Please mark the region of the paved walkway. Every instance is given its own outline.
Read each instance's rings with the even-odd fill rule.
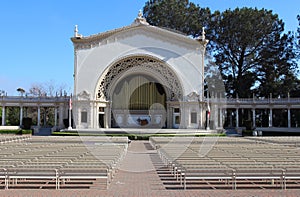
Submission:
[[[15,197],[17,196],[21,197],[34,196],[44,197],[53,196],[57,197],[62,196],[70,196],[74,197],[79,196],[110,196],[121,197],[160,196],[172,197],[176,196],[180,197],[187,196],[185,197],[200,196],[218,196],[222,197],[231,196],[257,196],[261,197],[266,196],[289,196],[293,197],[300,196],[300,190],[232,190],[184,190],[180,189],[174,190],[167,190],[164,185],[159,176],[158,173],[162,172],[164,168],[160,159],[155,150],[153,150],[148,141],[133,141],[130,145],[126,156],[120,165],[120,168],[115,175],[112,182],[107,190],[90,189],[88,190],[83,189],[79,190],[67,190],[69,189],[58,190],[0,190],[0,196],[11,196]]]
[[[161,167],[162,167],[162,163],[155,150],[153,150],[149,143],[145,141],[133,141],[130,145],[126,156],[122,162],[119,168],[120,168],[116,174],[108,190],[108,194],[113,194],[113,196],[124,196],[125,193],[128,196],[149,196],[160,193],[161,191],[165,190],[164,186],[159,177],[156,170]],[[121,194],[120,191],[124,191]]]

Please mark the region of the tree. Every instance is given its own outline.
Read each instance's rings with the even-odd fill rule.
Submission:
[[[293,89],[291,89],[290,94],[291,97],[300,97],[300,79],[296,77],[295,76],[295,80],[292,80],[287,83],[290,83],[293,87]],[[297,17],[299,25],[297,29],[296,36],[296,54],[298,62],[299,65],[300,61],[299,63],[300,55],[300,15],[297,16]]]
[[[294,38],[293,33],[289,32],[283,35],[280,39],[277,39],[277,44],[266,45],[270,49],[265,51],[261,54],[263,62],[257,67],[258,79],[260,85],[258,89],[259,96],[266,97],[271,93],[272,93],[274,97],[287,97],[290,92],[294,91],[295,88],[297,88],[297,84],[294,82],[297,82],[297,69],[296,56],[294,42]]]
[[[300,59],[300,15],[297,16],[297,17],[299,25],[297,29],[297,51],[298,59]]]
[[[5,96],[7,94],[4,90],[0,90],[0,96]]]
[[[253,89],[257,88],[256,93],[260,96],[266,96],[264,92],[259,91],[269,87],[268,94],[277,86],[269,83],[283,80],[284,76],[294,70],[293,53],[291,45],[291,35],[283,34],[284,28],[284,22],[278,18],[278,16],[270,11],[263,9],[260,10],[251,8],[237,8],[234,10],[227,10],[222,13],[215,12],[212,23],[212,33],[209,37],[214,55],[216,64],[218,65],[226,85],[228,95],[232,97],[238,96],[241,97],[252,97]],[[231,92],[228,92],[230,88]]]
[[[47,96],[51,97],[59,95],[62,95],[62,92],[66,92],[65,89],[65,85],[58,85],[53,81],[52,80],[47,82],[42,83],[38,83],[32,84],[28,92],[29,96],[40,97],[38,96],[43,96],[43,97]]]
[[[48,81],[50,82],[41,83],[37,83],[32,85],[28,92],[28,96],[39,97],[46,97],[62,96],[63,92],[67,92],[63,89],[65,89],[65,85],[58,85],[53,81]],[[54,117],[55,109],[52,107],[42,107],[41,110],[41,121],[42,125],[44,124],[48,126],[53,126],[55,121],[55,115]],[[26,113],[27,111],[29,115],[30,113],[30,118],[32,118],[33,124],[38,124],[37,122],[37,118],[38,114],[37,113],[37,108],[33,108],[31,107],[26,109]]]
[[[23,96],[23,95],[25,92],[26,91],[22,88],[18,88],[17,91],[17,93],[18,91],[20,95]]]
[[[209,8],[201,8],[193,3],[186,0],[151,0],[146,2],[145,6],[143,10],[144,16],[149,24],[161,27],[175,30],[188,35],[195,38],[199,36],[202,32],[202,27],[208,28],[210,19],[211,13]],[[207,55],[208,60],[207,64],[210,66],[205,67],[205,87],[206,91],[217,93],[219,95],[219,93],[224,93],[224,85],[219,83],[223,81],[218,77],[220,76],[216,66],[211,60],[211,55]]]
[[[201,8],[193,3],[186,0],[151,0],[145,3],[143,10],[144,16],[149,24],[156,26],[163,27],[179,31],[188,35],[196,37],[200,35],[202,26],[208,25],[208,20],[210,16],[210,12],[209,8]]]
[[[291,32],[284,34],[284,22],[278,18],[278,15],[274,14],[270,10],[253,8],[237,8],[233,10],[226,10],[222,12],[217,11],[212,14],[208,8],[203,9],[186,0],[153,0],[147,2],[144,8],[145,17],[150,24],[169,28],[184,32],[190,36],[197,37],[201,31],[201,27],[206,27],[206,36],[210,41],[207,47],[207,50],[213,58],[213,62],[218,66],[225,84],[225,87],[228,97],[252,97],[253,92],[258,96],[266,97],[272,92],[279,96],[286,96],[288,91],[291,91],[294,87],[291,82],[296,79],[296,74],[295,47],[293,43],[294,38]],[[279,92],[283,87],[285,91]]]
[[[18,126],[20,123],[20,118],[19,113],[20,115],[20,111],[19,107],[6,107],[6,121],[5,125],[14,126]]]

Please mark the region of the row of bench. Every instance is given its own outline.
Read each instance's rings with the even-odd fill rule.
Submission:
[[[31,135],[25,135],[21,136],[15,135],[0,135],[0,144],[2,144],[14,142],[18,142],[30,139],[31,137]]]
[[[48,167],[42,168],[38,167],[34,168],[22,168],[4,169],[0,169],[0,178],[4,183],[4,188],[9,189],[11,185],[15,186],[18,184],[18,180],[28,180],[32,182],[40,181],[42,180],[55,181],[55,188],[60,190],[61,184],[66,184],[66,181],[75,180],[97,180],[102,179],[106,180],[106,187],[109,184],[111,176],[107,168],[103,167],[90,167],[74,168],[70,168],[52,169]]]
[[[128,141],[127,137],[95,137],[91,138],[77,137],[36,137],[34,136],[30,139],[19,142],[12,142],[8,144],[2,144],[0,147],[0,177],[5,189],[16,186],[20,180],[26,180],[28,184],[41,181],[49,181],[54,183],[56,189],[61,188],[61,183],[65,184],[73,180],[86,180],[97,181],[101,179],[105,181],[106,189],[108,186],[120,162],[124,157],[127,151]]]
[[[150,142],[154,148],[155,146],[162,160],[170,169],[175,178],[180,182],[185,190],[189,181],[202,180],[210,181],[211,180],[218,180],[226,183],[231,183],[233,189],[236,189],[239,182],[247,180],[250,182],[254,180],[268,180],[273,183],[277,181],[283,190],[287,187],[287,180],[300,181],[300,157],[299,150],[293,147],[285,146],[278,144],[263,142],[259,142],[252,140],[241,138],[220,138],[212,144],[206,144],[204,138],[197,138],[191,139],[185,138],[179,139],[151,137]]]

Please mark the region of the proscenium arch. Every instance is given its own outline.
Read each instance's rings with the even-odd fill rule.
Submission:
[[[132,56],[124,57],[122,59],[118,60],[113,63],[105,70],[100,78],[99,82],[97,86],[96,97],[98,100],[105,101],[110,101],[112,97],[115,87],[123,78],[132,74],[145,74],[152,77],[160,83],[165,89],[167,97],[167,101],[178,101],[182,100],[183,94],[183,89],[180,81],[176,74],[167,63],[161,60],[151,56],[147,55],[140,55],[136,56]]]

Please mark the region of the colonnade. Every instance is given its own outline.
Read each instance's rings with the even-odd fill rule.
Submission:
[[[273,127],[274,125],[274,115],[273,111],[278,109],[274,109],[270,108],[266,109],[258,109],[252,108],[254,109],[250,109],[250,110],[252,114],[250,119],[252,124],[251,126],[254,128],[258,126],[261,127]],[[226,109],[226,113],[224,109],[224,111],[225,115],[224,115],[220,113],[219,115],[221,120],[224,116],[225,116],[229,117],[225,114],[227,113],[231,113],[230,117],[235,119],[234,120],[235,124],[231,123],[233,122],[232,119],[228,121],[230,123],[224,126],[228,126],[239,127],[244,125],[241,125],[240,112],[241,110],[245,110],[240,108],[236,108],[232,109]],[[255,112],[258,110],[267,110],[268,116],[268,124],[264,126],[258,125],[256,125],[256,122],[258,121],[258,117],[256,117],[260,115]],[[299,120],[297,121],[296,119],[293,125],[297,125],[296,126],[292,126],[292,116],[290,107],[285,109],[280,109],[286,111],[286,120],[282,120],[288,123],[284,126],[288,128],[295,127],[300,127],[300,124],[298,125],[297,123],[299,122],[300,123],[300,117],[298,118]],[[300,114],[300,109],[294,109],[297,110],[299,111]]]
[[[230,99],[210,98],[209,102],[211,110],[210,120],[214,128],[227,127],[231,126],[234,127],[244,127],[246,121],[250,121],[252,127],[277,127],[296,128],[300,127],[300,98],[263,99]],[[24,97],[14,97],[2,96],[0,99],[0,106],[2,109],[2,121],[1,126],[5,126],[6,121],[7,107],[19,107],[20,125],[23,125],[24,108],[37,108],[37,126],[41,126],[42,108],[50,108],[55,109],[50,113],[54,113],[54,126],[60,127],[64,126],[64,119],[68,118],[69,102],[69,96],[55,97],[45,97],[41,98],[32,97],[34,98]],[[201,113],[201,118],[203,118]]]
[[[16,126],[22,126],[23,124],[24,112],[24,108],[37,108],[37,118],[36,122],[38,127],[47,125],[46,124],[46,119],[44,116],[44,122],[41,122],[42,118],[42,115],[46,116],[46,113],[42,114],[42,109],[50,108],[54,109],[53,111],[54,121],[53,126],[58,127],[63,127],[64,125],[63,119],[67,118],[68,116],[68,103],[69,97],[15,97],[2,96],[4,97],[0,97],[0,106],[2,109],[2,121],[1,126],[6,126],[7,108],[10,107],[18,107],[19,109],[19,125],[13,125]]]
[[[226,99],[212,98],[210,99],[213,110],[218,114],[213,120],[217,121],[216,126],[221,127],[222,124],[224,128],[225,127],[245,127],[245,121],[251,122],[251,127],[276,127],[295,128],[300,127],[300,98],[289,98],[255,99]]]

